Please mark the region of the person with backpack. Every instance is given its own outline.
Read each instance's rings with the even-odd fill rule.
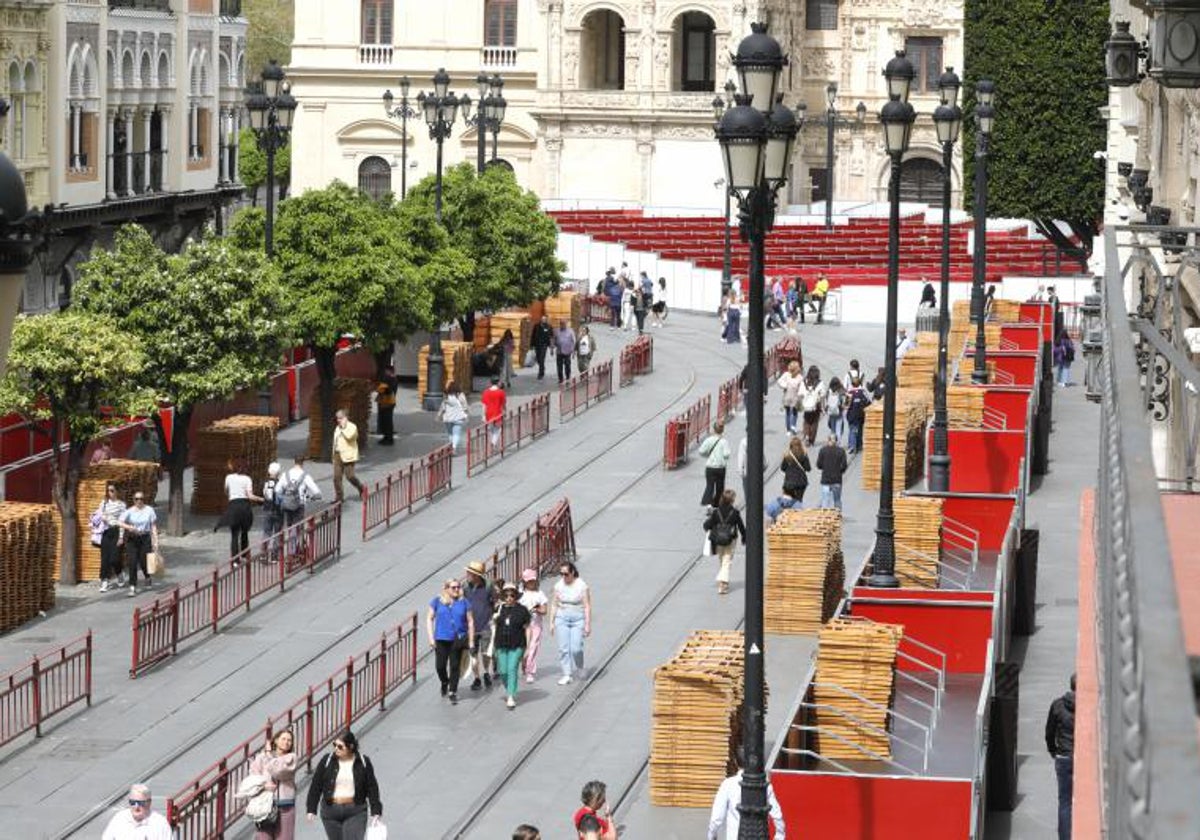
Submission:
[[[282,527],[285,533],[290,533],[290,542],[289,553],[294,554],[301,543],[301,536],[294,527],[305,519],[307,502],[322,499],[318,485],[305,470],[304,466],[306,459],[303,453],[294,457],[293,465],[283,473],[272,490],[279,499],[279,508],[282,515]]]
[[[716,579],[719,595],[727,594],[733,556],[738,537],[745,541],[746,531],[744,522],[739,511],[735,508],[736,494],[733,490],[723,490],[717,504],[710,513],[703,526],[707,533],[713,552],[720,558],[720,564]]]
[[[324,756],[314,769],[307,796],[307,819],[310,823],[316,820],[319,805],[321,818],[328,840],[363,840],[369,821],[373,825],[380,823],[382,811],[379,789],[371,761],[360,751],[357,739],[349,729],[333,741],[333,752]]]
[[[863,437],[863,429],[865,422],[865,411],[871,402],[871,398],[864,386],[854,386],[849,391],[845,415],[848,428],[848,438],[847,453],[861,453]]]
[[[835,376],[830,382],[826,400],[826,410],[828,429],[840,443],[846,424],[844,412],[848,404],[848,397],[842,382]]]
[[[714,423],[712,433],[700,444],[699,454],[707,458],[705,466],[705,488],[700,502],[703,507],[717,504],[724,490],[726,472],[731,453],[730,445],[724,436],[724,422],[719,420]]]
[[[788,365],[787,370],[777,379],[777,385],[783,393],[782,399],[785,417],[785,429],[789,434],[796,435],[799,411],[800,395],[800,390],[804,383],[800,363],[793,359]]]
[[[277,536],[282,529],[284,520],[282,506],[282,494],[275,491],[278,486],[281,466],[276,462],[272,462],[268,467],[266,480],[263,485],[262,493],[264,518],[263,527],[264,538],[268,542],[269,548],[265,561],[270,562],[277,559],[278,553],[278,543]]]
[[[1056,336],[1053,347],[1053,363],[1056,369],[1056,381],[1060,387],[1067,387],[1073,384],[1071,380],[1070,368],[1074,360],[1075,354],[1073,342],[1065,329],[1059,329]]]

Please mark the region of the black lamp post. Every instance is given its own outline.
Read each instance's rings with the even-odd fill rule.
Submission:
[[[487,126],[492,136],[492,150],[491,161],[496,161],[498,157],[498,137],[506,112],[507,102],[502,94],[504,83],[503,78],[496,74],[491,80],[491,92],[484,105],[484,114]]]
[[[833,228],[833,204],[835,176],[835,161],[834,134],[837,127],[848,126],[855,128],[860,128],[865,125],[866,105],[861,100],[855,109],[855,117],[853,121],[840,118],[836,109],[836,98],[839,86],[834,82],[830,82],[826,88],[827,111],[824,115],[812,119],[812,124],[826,126],[826,169],[825,226],[830,232]],[[800,116],[801,130],[805,124],[806,105],[802,102],[796,110]]]
[[[947,400],[950,268],[950,226],[953,147],[961,127],[962,113],[956,102],[961,83],[953,68],[947,68],[938,81],[941,103],[934,113],[933,118],[943,153],[943,207],[938,362],[934,389],[935,403],[933,426],[933,452],[930,457],[929,489],[935,492],[949,491],[950,459],[948,451],[948,421]]]
[[[880,114],[886,146],[890,159],[889,197],[890,201],[888,272],[885,348],[885,388],[879,505],[870,586],[893,588],[900,586],[895,574],[895,558],[893,496],[896,396],[896,348],[898,308],[900,204],[901,167],[903,156],[909,144],[916,112],[907,100],[915,72],[912,64],[906,59],[904,51],[898,51],[885,68],[889,97]]]
[[[722,297],[727,296],[732,286],[731,269],[731,229],[729,224],[731,191],[727,179],[724,184],[723,244]],[[712,104],[715,120],[718,127],[726,109],[731,108],[734,104],[734,96],[736,92],[736,85],[732,80],[728,80],[724,86],[724,97],[718,95],[714,97]]]
[[[444,68],[440,68],[432,78],[433,93],[421,92],[416,99],[428,126],[431,138],[436,144],[435,209],[437,221],[442,222],[443,145],[445,140],[449,138],[460,107],[464,108],[464,118],[469,110],[469,98],[464,95],[461,99],[448,90],[452,80]],[[443,397],[444,359],[441,346],[440,325],[432,331],[429,348],[427,374],[427,384],[423,406],[425,410],[435,411],[440,407]]]
[[[782,104],[782,96],[776,97],[779,77],[787,61],[778,42],[767,34],[767,25],[754,22],[751,35],[741,41],[733,63],[738,72],[743,93],[736,96],[733,106],[725,111],[715,132],[724,156],[727,188],[738,203],[741,237],[750,245],[747,423],[747,475],[761,476],[763,464],[763,397],[765,389],[763,318],[765,239],[773,224],[776,196],[786,181],[798,124],[794,114]],[[742,734],[745,756],[742,781],[740,840],[764,840],[768,837],[764,725],[765,696],[763,600],[764,574],[762,481],[747,482],[747,539],[746,560],[744,708]]]
[[[976,87],[977,104],[975,114],[977,123],[976,146],[974,241],[972,299],[971,304],[972,316],[976,321],[976,336],[972,382],[984,384],[989,380],[986,368],[985,301],[986,267],[986,231],[988,172],[987,168],[990,136],[994,120],[994,83],[988,80],[980,80]]]
[[[245,104],[250,116],[251,127],[259,147],[266,155],[267,183],[265,233],[265,249],[268,257],[273,256],[273,232],[275,189],[275,154],[287,145],[297,104],[295,99],[290,93],[290,83],[286,81],[285,72],[273,58],[264,68],[260,77],[260,90],[246,93]]]
[[[418,112],[409,105],[409,94],[411,87],[411,80],[406,76],[402,76],[398,82],[401,94],[399,104],[394,106],[395,99],[389,88],[383,95],[383,100],[386,114],[389,118],[402,120],[401,167],[401,200],[406,196],[407,162],[407,148],[408,142],[407,123],[409,118],[418,116]]]
[[[466,125],[475,127],[477,135],[477,173],[482,173],[487,163],[486,149],[488,132],[492,131],[495,136],[499,130],[499,121],[492,122],[496,115],[497,99],[503,100],[501,93],[504,82],[499,75],[490,76],[481,72],[476,78],[478,97],[477,115],[471,116],[472,103],[468,95],[463,95],[459,100],[459,105],[463,112],[463,118]]]

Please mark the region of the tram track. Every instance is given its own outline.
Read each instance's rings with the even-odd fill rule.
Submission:
[[[214,733],[234,724],[246,709],[261,703],[390,610],[442,578],[449,570],[457,570],[457,558],[481,544],[488,545],[503,539],[519,512],[477,537],[464,550],[455,553],[456,559],[438,564],[396,594],[370,608],[357,623],[341,631],[287,672],[272,678],[272,682],[228,713],[208,722],[168,755],[142,768],[136,777],[150,780],[177,763],[186,755],[213,737]],[[697,365],[688,353],[687,377],[681,390],[653,414],[632,428],[623,432],[605,452],[606,456],[612,454],[633,435],[653,424],[663,422],[663,416],[689,397],[696,388]],[[55,837],[70,837],[120,801],[127,794],[127,788],[123,785],[114,789],[81,815],[56,831]],[[589,512],[573,524],[577,533],[605,512],[618,500],[662,466],[656,457],[650,465],[615,489],[606,503]],[[258,664],[251,659],[210,685],[204,693],[220,693],[223,685],[244,678],[246,672],[254,672]],[[686,335],[673,338],[671,342],[701,351],[700,344]],[[593,459],[574,474],[578,477],[604,463],[603,459]],[[736,368],[741,368],[735,359],[706,354],[705,359],[719,358]],[[433,653],[427,649],[417,659],[418,664],[430,661]],[[355,553],[356,549],[338,559],[339,564]],[[534,500],[541,498],[547,492],[539,492]]]

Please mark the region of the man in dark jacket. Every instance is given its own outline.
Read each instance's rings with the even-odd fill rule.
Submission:
[[[538,369],[538,380],[543,379],[545,374],[545,361],[547,353],[554,341],[554,333],[547,316],[543,316],[539,322],[533,327],[531,342],[536,358]]]
[[[838,443],[837,436],[830,434],[817,456],[816,467],[821,473],[821,507],[841,510],[841,495],[843,476],[849,466],[845,450]]]
[[[604,293],[608,299],[611,317],[610,326],[615,328],[620,326],[620,313],[623,288],[616,278],[615,269],[609,268],[604,283]]]
[[[1076,678],[1074,674],[1070,677],[1070,689],[1052,702],[1048,715],[1045,730],[1046,746],[1054,761],[1058,785],[1058,840],[1070,840],[1072,822],[1073,768]]]

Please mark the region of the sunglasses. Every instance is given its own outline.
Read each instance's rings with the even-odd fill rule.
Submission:
[[[131,799],[133,798],[127,800],[130,807],[136,807],[147,808],[150,804],[150,800],[146,799]]]
[[[342,750],[347,749],[346,744],[339,742],[335,742],[332,747],[337,750]]]

